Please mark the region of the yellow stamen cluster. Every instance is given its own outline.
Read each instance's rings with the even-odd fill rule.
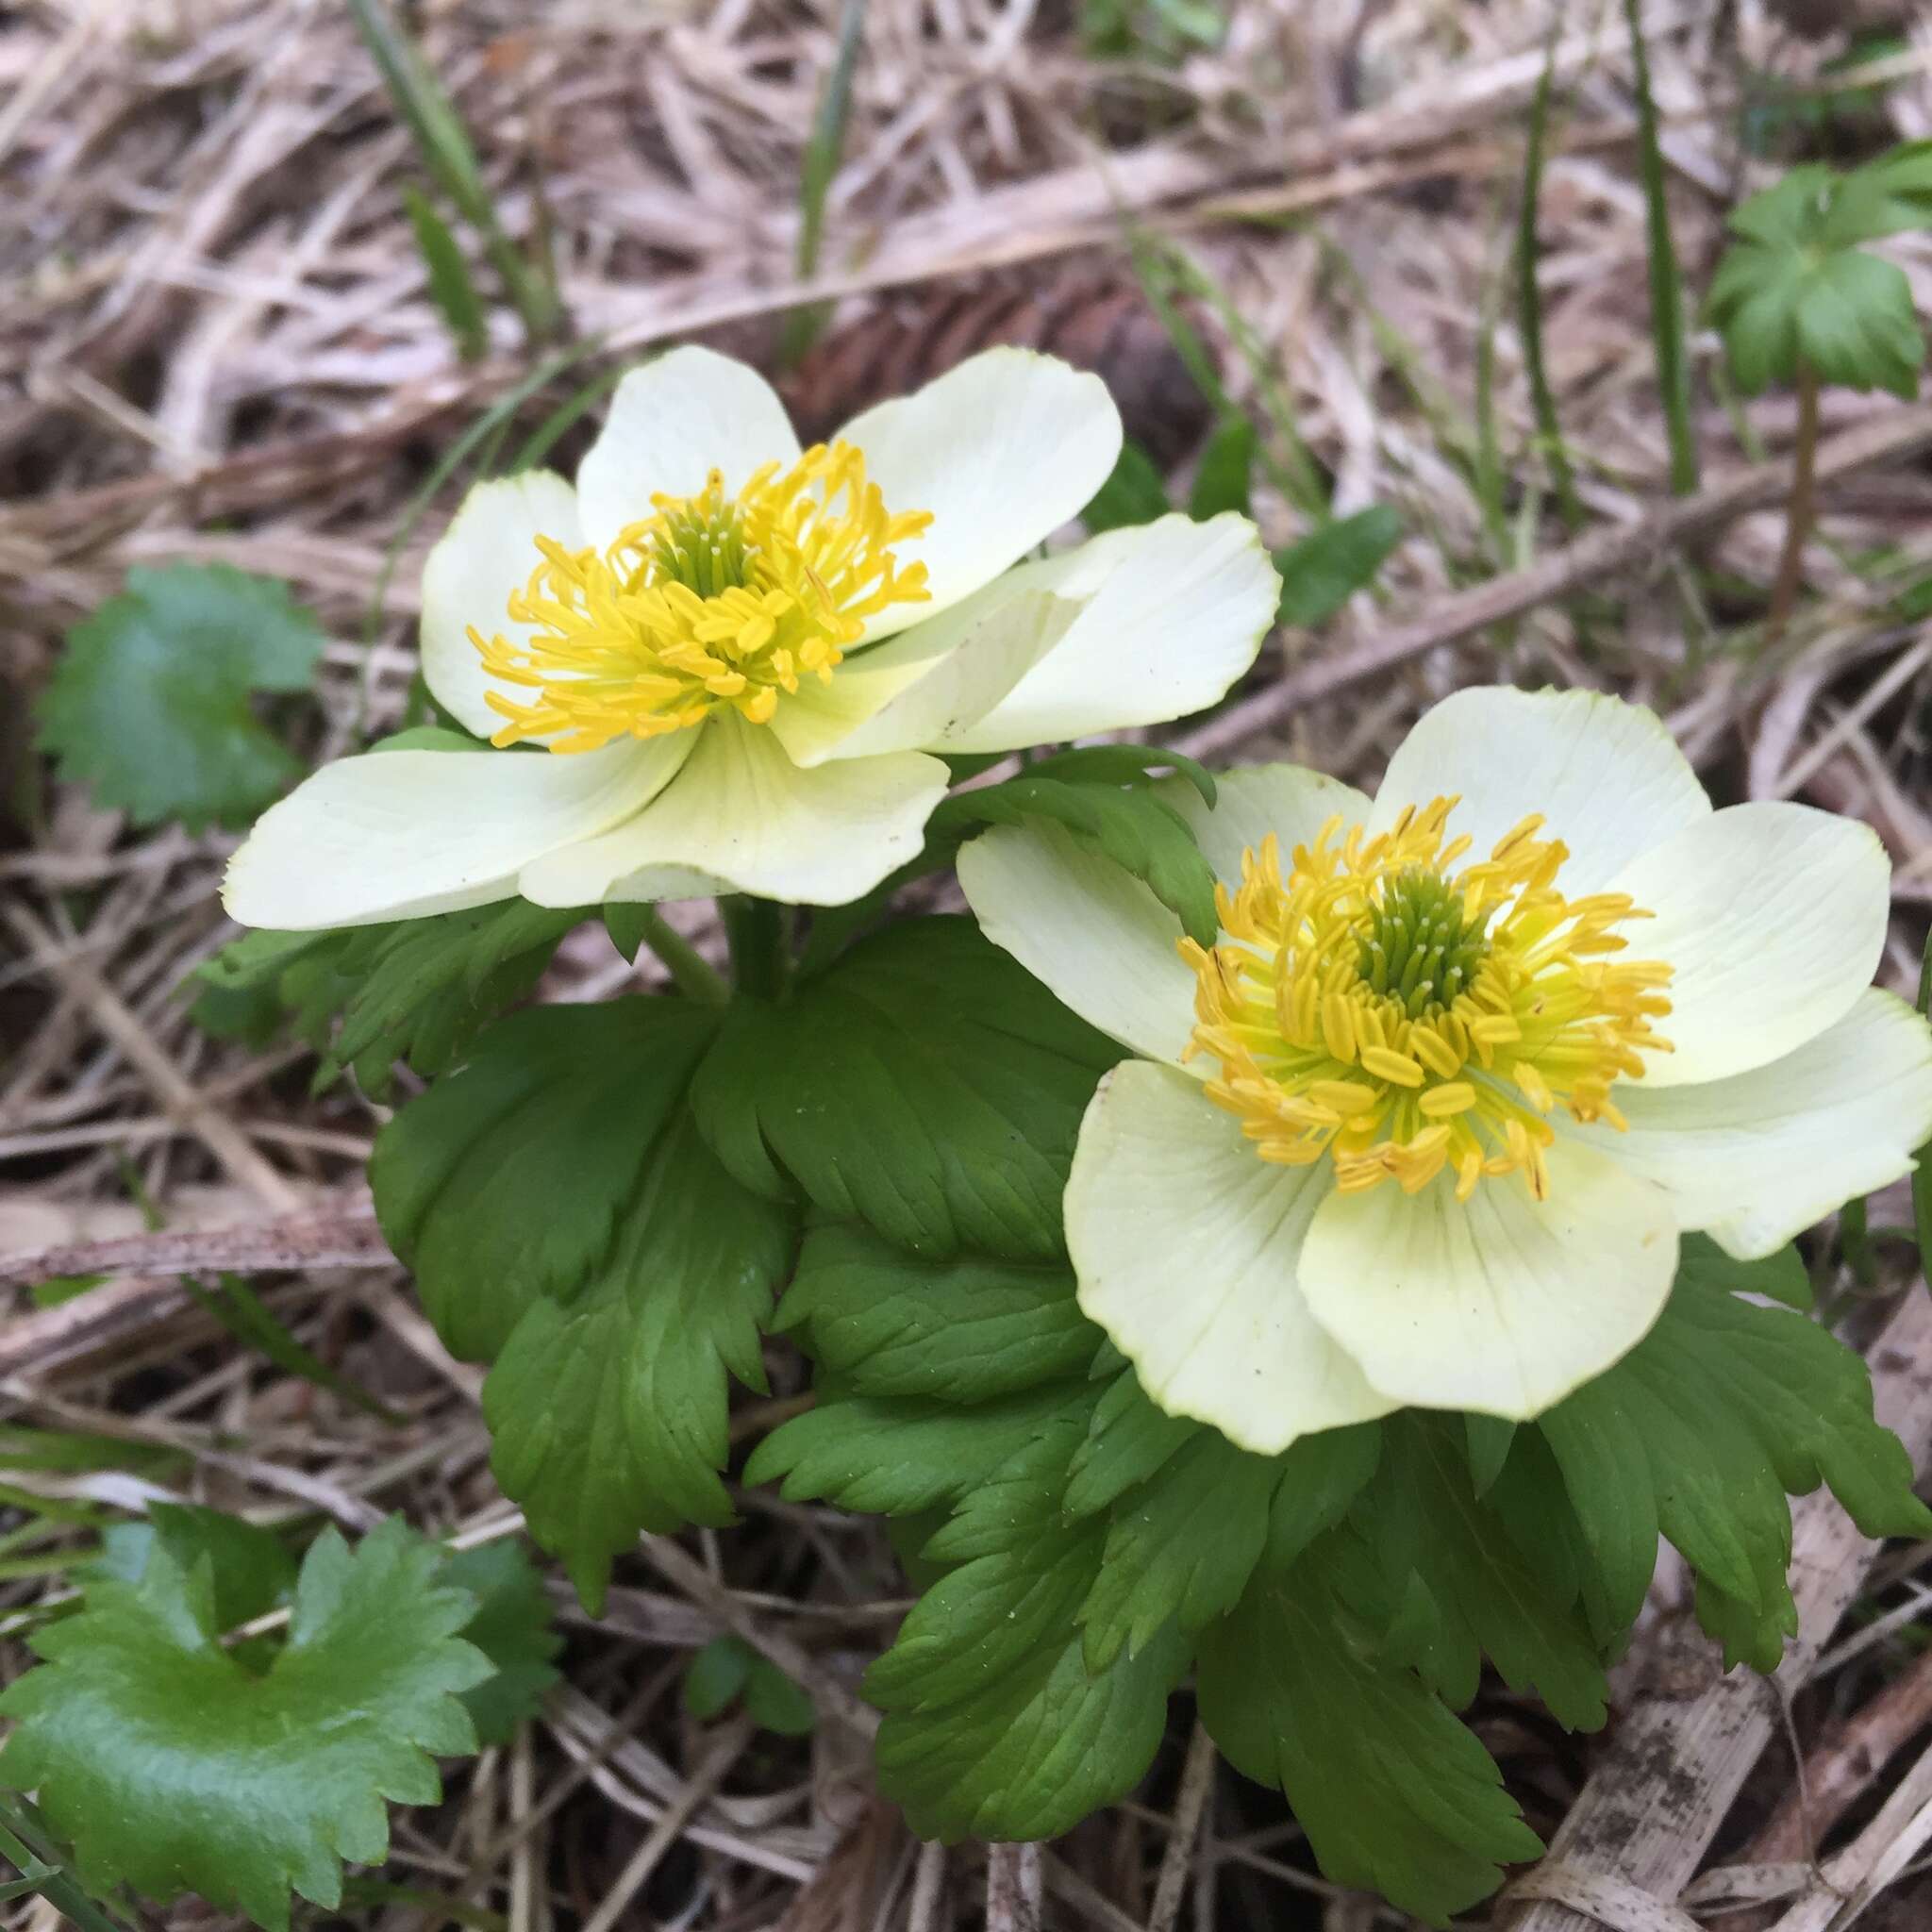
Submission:
[[[872,617],[892,605],[926,600],[924,564],[899,565],[891,546],[922,534],[933,520],[928,512],[889,512],[858,448],[837,442],[809,449],[789,469],[769,463],[729,496],[716,469],[695,497],[653,496],[654,515],[625,529],[607,552],[570,550],[546,536],[536,539],[541,560],[507,608],[511,621],[534,627],[523,641],[468,632],[492,679],[540,694],[523,705],[491,691],[487,701],[507,721],[492,743],[546,738],[555,752],[589,751],[626,735],[648,738],[692,727],[724,706],[757,724],[770,722],[781,692],[795,693],[806,676],[827,680]]]
[[[1222,939],[1211,951],[1184,940],[1180,948],[1197,973],[1196,1027],[1189,1051],[1217,1058],[1223,1073],[1205,1091],[1240,1118],[1263,1160],[1303,1166],[1330,1155],[1342,1191],[1362,1191],[1391,1178],[1414,1194],[1448,1168],[1464,1201],[1485,1177],[1521,1173],[1536,1199],[1548,1198],[1549,1114],[1559,1102],[1576,1121],[1627,1124],[1609,1096],[1615,1080],[1642,1076],[1645,1053],[1671,1050],[1650,1024],[1670,1010],[1668,964],[1613,959],[1628,943],[1616,927],[1647,915],[1621,892],[1566,899],[1554,883],[1569,851],[1531,815],[1498,841],[1488,858],[1454,871],[1472,841],[1446,835],[1456,799],[1438,799],[1374,837],[1333,818],[1311,845],[1296,846],[1286,878],[1275,837],[1244,853],[1241,887],[1218,889]]]

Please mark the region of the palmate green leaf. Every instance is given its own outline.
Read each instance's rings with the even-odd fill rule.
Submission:
[[[1097,1673],[1089,1670],[1072,1620],[1099,1569],[1106,1530],[1098,1520],[1066,1528],[1059,1511],[1068,1465],[1088,1422],[1076,1412],[1049,1426],[974,1489],[925,1554],[950,1567],[910,1613],[895,1645],[867,1673],[866,1693],[887,1712],[876,1745],[882,1788],[901,1804],[915,1833],[939,1838],[1041,1839],[1057,1835],[1132,1788],[1149,1764],[1165,1729],[1167,1696],[1187,1662],[1180,1638],[1170,1631]]]
[[[308,691],[325,640],[318,621],[281,583],[220,564],[130,570],[126,588],[69,632],[65,651],[41,703],[41,743],[58,758],[63,775],[88,783],[101,805],[124,809],[141,825],[175,818],[197,832],[211,823],[241,825],[301,774],[302,763],[262,724],[250,705],[253,694]]]
[[[1186,1636],[1235,1607],[1265,1546],[1274,1563],[1287,1564],[1318,1534],[1339,1520],[1374,1472],[1379,1453],[1379,1425],[1369,1424],[1306,1437],[1278,1457],[1261,1457],[1238,1448],[1214,1428],[1165,1414],[1146,1396],[1133,1372],[1122,1364],[1093,1406],[1088,1435],[1071,1459],[1063,1509],[1070,1521],[1108,1510],[1106,1541],[1094,1583],[1079,1611],[1089,1668],[1098,1671],[1125,1648],[1130,1655],[1171,1623]]]
[[[1794,169],[1771,189],[1742,203],[1729,220],[1738,240],[1718,267],[1707,300],[1708,314],[1722,332],[1739,387],[1755,395],[1774,381],[1790,385],[1806,370],[1822,381],[1912,397],[1925,352],[1908,281],[1898,268],[1854,244],[1932,221],[1925,158],[1915,150],[1903,150],[1843,177],[1821,164]]]
[[[1486,1656],[1513,1690],[1535,1690],[1560,1722],[1573,1728],[1594,1729],[1605,1722],[1607,1690],[1597,1643],[1574,1597],[1515,1547],[1502,1520],[1475,1495],[1460,1420],[1407,1411],[1383,1422],[1381,1456],[1374,1478],[1351,1513],[1348,1541],[1334,1545],[1341,1597],[1381,1638],[1390,1660],[1413,1666],[1431,1689],[1457,1709],[1474,1699]]]
[[[35,1789],[50,1826],[75,1845],[80,1877],[98,1893],[125,1883],[158,1901],[191,1890],[274,1929],[289,1926],[291,1890],[330,1910],[341,1901],[341,1861],[379,1862],[388,1853],[387,1801],[427,1805],[441,1796],[434,1757],[473,1752],[476,1738],[459,1694],[490,1675],[490,1660],[457,1634],[475,1612],[473,1597],[435,1580],[442,1557],[392,1519],[351,1551],[332,1527],[316,1540],[302,1566],[286,1644],[258,1677],[222,1647],[210,1561],[184,1570],[164,1544],[152,1550],[140,1582],[96,1581],[79,1613],[45,1627],[31,1640],[44,1665],[23,1675],[0,1700],[15,1727],[0,1758],[0,1776],[16,1789]]]
[[[192,1574],[205,1559],[211,1578],[213,1614],[217,1630],[230,1631],[284,1604],[295,1587],[299,1571],[294,1557],[280,1536],[231,1515],[200,1506],[154,1503],[144,1520],[114,1524],[104,1531],[102,1554],[78,1574],[85,1591],[103,1581],[139,1584],[158,1550],[164,1551],[183,1575]],[[250,1666],[271,1654],[271,1640],[261,1639],[239,1646],[230,1654]]]
[[[685,1100],[691,1074],[716,1038],[717,1015],[677,1000],[632,998],[594,1007],[542,1008],[515,1016],[485,1034],[469,1063],[402,1111],[380,1136],[370,1174],[383,1227],[396,1252],[414,1267],[426,1309],[454,1353],[494,1362],[483,1393],[498,1482],[524,1508],[532,1536],[561,1557],[587,1606],[600,1605],[611,1558],[643,1529],[730,1521],[730,1502],[720,1477],[727,1451],[728,1375],[762,1388],[759,1326],[791,1254],[791,1212],[734,1181],[701,1141]]]
[[[825,1217],[860,1220],[895,1245],[936,1259],[973,1250],[1004,1259],[1053,1261],[1062,1254],[1060,1199],[1079,1120],[1100,1076],[1121,1049],[1074,1016],[964,918],[932,918],[903,923],[859,943],[784,1005],[735,1002],[691,1088],[691,1103],[704,1137],[741,1183],[776,1199],[801,1192]]]
[[[1284,1790],[1326,1875],[1336,1883],[1376,1890],[1396,1906],[1439,1925],[1494,1890],[1506,1864],[1536,1857],[1542,1851],[1481,1743],[1414,1674],[1381,1658],[1325,1588],[1323,1545],[1292,1571],[1269,1564],[1256,1576],[1234,1614],[1208,1627],[1201,1640],[1196,1680],[1202,1719],[1220,1748],[1243,1774]]]
[[[867,1396],[924,1396],[946,1402],[972,1403],[1085,1373],[1100,1342],[1100,1332],[1078,1311],[1071,1271],[1062,1263],[1008,1264],[974,1256],[929,1261],[898,1251],[861,1225],[842,1224],[814,1229],[806,1239],[792,1281],[779,1307],[774,1327],[805,1331],[812,1357],[843,1386]]]
[[[715,1019],[698,1008],[669,999],[625,999],[603,1005],[545,1007],[513,1016],[487,1032],[469,1062],[402,1110],[378,1138],[370,1169],[378,1217],[392,1249],[414,1268],[430,1316],[451,1350],[465,1359],[492,1360],[534,1300],[573,1299],[613,1245],[620,1212],[642,1182],[656,1140],[677,1108],[693,1070],[715,1036]]]
[[[759,1330],[790,1256],[793,1234],[785,1209],[752,1194],[725,1174],[681,1113],[658,1144],[649,1174],[622,1216],[613,1251],[572,1301],[534,1300],[499,1355],[484,1389],[484,1411],[493,1437],[492,1466],[505,1491],[523,1506],[532,1535],[561,1557],[587,1607],[600,1607],[610,1557],[630,1546],[640,1529],[669,1531],[691,1522],[720,1525],[734,1519],[721,1474],[728,1454],[729,1375],[762,1392],[765,1388]]]
[[[522,1724],[538,1713],[543,1694],[559,1677],[552,1660],[561,1647],[544,1584],[518,1543],[505,1540],[480,1545],[447,1557],[437,1579],[441,1586],[460,1589],[473,1597],[475,1608],[458,1633],[487,1657],[493,1674],[460,1693],[481,1745],[509,1743]]]
[[[1604,1620],[1622,1628],[1639,1610],[1652,1573],[1659,1531],[1674,1544],[1700,1578],[1699,1611],[1732,1660],[1773,1670],[1796,1620],[1787,1574],[1792,1542],[1787,1493],[1806,1493],[1826,1482],[1864,1534],[1923,1536],[1932,1531],[1932,1513],[1913,1496],[1910,1460],[1897,1439],[1874,1419],[1870,1377],[1860,1357],[1798,1312],[1746,1302],[1696,1271],[1682,1274],[1657,1326],[1628,1357],[1543,1416],[1537,1426],[1556,1455],[1605,1596]]]
[[[454,1065],[487,1024],[535,988],[563,935],[590,915],[584,910],[555,910],[514,899],[497,905],[403,922],[310,933],[248,932],[198,970],[195,978],[207,988],[192,1013],[208,1031],[265,1044],[281,1014],[293,1033],[322,1055],[313,1088],[320,1092],[353,1066],[359,1084],[375,1098],[388,1094],[398,1060],[431,1078]]]
[[[1283,1473],[1277,1460],[1243,1452],[1214,1429],[1199,1428],[1157,1472],[1112,1508],[1094,1580],[1076,1612],[1084,1633],[1084,1655],[1089,1671],[1101,1672],[1123,1653],[1132,1657],[1170,1625],[1187,1636],[1235,1607],[1266,1544],[1271,1499]]]

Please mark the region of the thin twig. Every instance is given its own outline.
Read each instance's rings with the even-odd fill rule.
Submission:
[[[1188,1749],[1174,1807],[1174,1823],[1158,1873],[1147,1924],[1147,1932],[1172,1932],[1179,1912],[1200,1824],[1212,1785],[1218,1758],[1216,1748],[1205,1726],[1197,1720]]]
[[[1039,1843],[997,1843],[988,1847],[986,1932],[1041,1932],[1041,1907],[1042,1879]]]
[[[1673,501],[1629,525],[1600,530],[1546,556],[1539,563],[1441,599],[1429,615],[1370,638],[1349,652],[1302,664],[1271,689],[1238,703],[1178,741],[1179,748],[1199,758],[1219,756],[1279,725],[1301,706],[1374,677],[1441,645],[1522,615],[1620,572],[1651,565],[1668,550],[1745,515],[1789,499],[1794,474],[1793,462],[1776,461],[1753,468],[1682,500]],[[1820,446],[1815,478],[1821,486],[1866,469],[1907,460],[1932,447],[1932,406],[1915,406],[1855,425]]]

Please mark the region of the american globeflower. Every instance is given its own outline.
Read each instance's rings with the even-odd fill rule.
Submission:
[[[1133,1361],[1151,1396],[1257,1452],[1407,1405],[1529,1419],[1612,1364],[1645,1334],[1670,1293],[1682,1230],[1706,1230],[1734,1257],[1760,1257],[1843,1202],[1902,1176],[1932,1129],[1932,1032],[1906,1002],[1871,987],[1888,924],[1890,863],[1869,827],[1790,803],[1751,803],[1716,810],[1655,715],[1605,695],[1465,691],[1426,713],[1393,757],[1376,797],[1290,764],[1227,774],[1213,808],[1174,789],[1220,880],[1217,943],[1199,947],[1137,879],[1101,865],[1054,827],[995,829],[960,854],[960,879],[984,929],[1072,1008],[1138,1053],[1104,1080],[1082,1123],[1064,1206],[1081,1307]]]
[[[575,482],[539,471],[476,485],[426,560],[423,583],[422,665],[430,692],[487,749],[386,749],[329,764],[264,815],[230,864],[223,895],[233,917],[258,926],[304,929],[402,919],[513,897],[558,908],[734,891],[802,904],[855,899],[914,854],[949,774],[936,752],[996,751],[1181,716],[1217,699],[1251,663],[1273,616],[1279,587],[1252,524],[1229,513],[1201,525],[1174,516],[1011,568],[1083,508],[1111,470],[1123,442],[1118,414],[1097,377],[1013,348],[982,353],[912,395],[867,409],[827,444],[802,451],[778,397],[753,370],[701,348],[682,348],[627,375]]]

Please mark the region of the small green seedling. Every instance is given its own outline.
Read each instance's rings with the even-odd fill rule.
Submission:
[[[817,1715],[808,1693],[741,1639],[728,1633],[712,1641],[693,1655],[684,1678],[683,1700],[687,1713],[704,1723],[719,1716],[741,1698],[744,1710],[761,1728],[784,1736],[804,1736],[813,1729]]]
[[[1826,383],[1914,398],[1926,348],[1907,277],[1896,265],[1868,252],[1863,243],[1932,224],[1932,141],[1904,145],[1848,174],[1817,163],[1800,167],[1733,211],[1729,225],[1738,239],[1718,267],[1707,310],[1723,336],[1732,374],[1745,394],[1758,394],[1775,381],[1796,389],[1799,409],[1794,477],[1789,504],[1786,541],[1768,620],[1772,638],[1782,632],[1794,600],[1813,507],[1819,392]]]

